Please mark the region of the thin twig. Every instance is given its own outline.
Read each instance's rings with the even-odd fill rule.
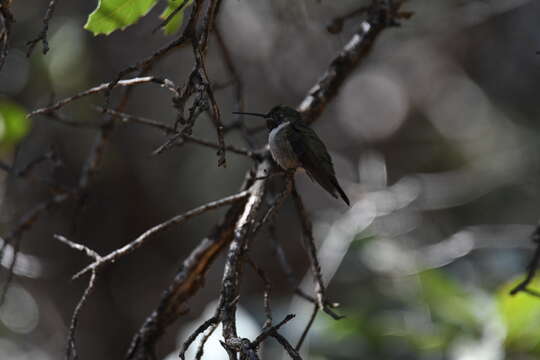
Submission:
[[[16,177],[28,180],[35,183],[39,183],[47,186],[51,190],[56,193],[67,193],[72,190],[67,187],[57,183],[48,178],[46,178],[33,174],[32,170],[38,165],[43,162],[49,160],[53,161],[53,166],[56,168],[59,161],[56,157],[56,154],[52,150],[41,155],[34,159],[29,162],[19,170],[15,170],[9,165],[1,161],[0,162],[0,170],[4,171],[9,174]]]
[[[117,79],[120,79],[125,76],[138,70],[144,72],[155,64],[159,60],[170,54],[172,50],[179,48],[188,44],[195,34],[195,28],[200,15],[200,13],[204,0],[194,0],[191,13],[185,28],[177,37],[167,44],[154,52],[154,53],[133,65],[127,67],[117,74]]]
[[[195,358],[196,360],[200,360],[202,357],[204,353],[204,348],[206,343],[216,329],[218,325],[218,323],[216,323],[212,325],[202,337],[197,350]]]
[[[314,304],[313,310],[309,320],[305,327],[299,340],[295,348],[296,351],[299,351],[304,341],[305,340],[310,329],[313,324],[317,314],[318,314],[319,308],[318,304]]]
[[[294,183],[292,193],[300,220],[302,226],[304,245],[308,253],[309,259],[310,259],[311,269],[315,282],[315,292],[316,296],[314,300],[319,309],[324,311],[329,315],[336,320],[343,318],[343,316],[337,314],[330,309],[334,305],[326,300],[324,283],[323,281],[321,268],[317,256],[317,252],[313,235],[312,224],[307,214],[307,212],[304,206],[301,198],[296,189]],[[298,288],[297,293],[301,291]]]
[[[234,86],[233,90],[234,100],[234,112],[245,112],[244,103],[244,85],[240,76],[237,68],[234,63],[230,52],[220,32],[219,27],[214,31],[217,42],[217,44],[221,52],[223,61],[231,79],[231,81]],[[240,115],[235,115],[236,119],[234,123],[241,131],[244,139],[249,147],[253,149],[255,145],[254,140],[251,133],[245,124],[243,115],[239,114]],[[230,130],[231,125],[227,126]]]
[[[194,48],[195,58],[201,81],[203,81],[205,92],[210,105],[213,123],[216,129],[218,142],[220,146],[217,153],[218,157],[218,166],[222,166],[226,167],[226,161],[225,152],[226,148],[224,138],[224,127],[221,118],[220,111],[211,88],[204,59],[201,51]]]
[[[220,148],[220,144],[190,135],[180,133],[173,127],[151,119],[132,115],[110,109],[104,109],[98,106],[97,109],[113,116],[123,122],[128,123],[128,122],[142,125],[155,128],[169,134],[175,134],[175,140],[179,138],[185,141],[216,149]],[[241,155],[247,156],[252,158],[256,158],[260,156],[257,152],[241,148],[231,145],[226,145],[226,149],[231,152]],[[154,151],[154,154],[162,153],[163,145]]]
[[[274,332],[270,335],[273,337],[282,345],[289,355],[293,360],[302,360],[301,356],[298,353],[292,345],[281,335],[277,332]]]
[[[78,94],[72,96],[59,101],[49,106],[35,110],[28,114],[27,117],[32,117],[41,114],[45,114],[53,112],[76,100],[80,99],[87,96],[107,91],[112,83],[104,83],[97,86],[78,93]],[[128,87],[150,83],[156,83],[169,90],[175,95],[178,95],[176,88],[170,80],[158,78],[151,76],[147,76],[145,77],[140,77],[118,81],[114,85],[114,87]]]
[[[171,324],[181,315],[185,302],[201,288],[204,282],[205,276],[216,257],[232,239],[236,222],[245,207],[245,201],[240,201],[232,204],[221,222],[215,226],[207,238],[203,239],[184,261],[169,287],[164,292],[158,305],[146,319],[141,327],[134,337],[127,354],[127,359],[147,359],[153,356],[155,344],[166,328]],[[252,183],[247,175],[246,180],[241,189],[249,189]]]
[[[310,302],[310,303],[317,304],[317,300],[313,297],[307,294],[301,289],[297,287],[297,280],[293,273],[292,268],[287,259],[284,251],[279,242],[277,238],[275,225],[274,222],[270,222],[269,227],[269,231],[272,244],[274,248],[274,252],[283,271],[290,285],[294,289],[294,293],[300,297]],[[324,300],[324,306],[323,310],[329,315],[335,319],[339,319],[343,317],[339,315],[331,310],[340,306],[340,304],[335,302],[331,302],[327,300]]]
[[[66,349],[66,359],[77,359],[78,357],[75,341],[76,330],[80,313],[89,296],[95,285],[95,281],[97,276],[96,269],[92,269],[90,278],[87,286],[75,308],[71,320],[68,335],[68,339]],[[101,256],[86,246],[73,242],[60,235],[54,235],[55,239],[65,244],[71,248],[82,252],[91,258],[97,261],[101,259]]]
[[[134,251],[145,243],[156,234],[166,230],[173,226],[184,222],[194,217],[202,214],[206,212],[241,200],[249,195],[249,191],[242,191],[242,192],[211,202],[205,204],[181,214],[175,216],[149,229],[139,236],[134,240],[120,248],[115,250],[89,265],[72,277],[75,279],[89,271],[100,268],[105,265],[116,261],[120,258]]]
[[[189,1],[190,0],[183,0],[183,2],[178,6],[164,19],[152,30],[152,33],[154,33],[160,29],[166,26],[175,16],[177,14],[186,6]]]
[[[534,278],[537,270],[540,263],[540,226],[539,224],[531,235],[531,240],[536,244],[536,248],[532,258],[527,268],[527,273],[526,278],[517,285],[510,291],[510,295],[515,295],[519,292],[526,292],[530,294],[536,296],[540,296],[535,290],[527,289],[528,286]]]
[[[292,194],[300,220],[302,228],[304,244],[310,258],[311,268],[316,284],[316,288],[315,290],[317,302],[320,310],[324,308],[324,299],[325,287],[323,282],[321,269],[318,260],[312,229],[312,224],[307,214],[307,212],[304,206],[301,198],[296,189],[295,185],[293,184]]]
[[[96,276],[96,270],[92,269],[91,274],[88,284],[75,308],[71,318],[69,330],[68,334],[68,338],[66,350],[66,359],[76,359],[78,358],[75,341],[75,335],[80,313],[90,294],[94,288],[95,284]]]
[[[61,235],[55,234],[54,237],[57,240],[65,244],[71,248],[80,251],[84,253],[89,257],[97,261],[101,260],[102,257],[96,252],[93,250],[85,246],[71,241]]]
[[[246,253],[245,259],[256,272],[263,282],[264,286],[264,290],[263,301],[266,318],[265,324],[264,322],[263,326],[263,330],[272,326],[272,313],[270,301],[271,291],[271,286],[270,282],[265,273],[260,267],[256,265],[254,261]]]
[[[271,326],[265,329],[264,329],[262,333],[256,337],[252,344],[254,347],[258,347],[264,340],[274,332],[275,332],[286,323],[294,318],[296,316],[293,314],[288,314],[283,320],[274,326]]]
[[[396,25],[395,19],[400,16],[399,10],[405,0],[397,0],[393,1],[389,8],[379,6],[379,1],[372,2],[367,19],[361,22],[359,29],[352,37],[342,50],[331,62],[327,70],[319,79],[315,86],[310,89],[308,95],[299,106],[298,110],[304,114],[304,118],[308,123],[312,123],[323,111],[325,107],[337,94],[343,83],[348,76],[368,54],[371,50],[376,40],[382,31],[388,28]]]
[[[286,182],[284,190],[279,193],[274,200],[260,221],[257,222],[253,227],[252,233],[253,235],[257,234],[261,227],[265,224],[272,220],[276,213],[283,204],[290,193],[292,189],[292,184],[293,178],[290,176],[286,177]],[[265,176],[268,178],[274,174]],[[261,178],[255,178],[255,180],[261,180]]]
[[[37,44],[41,41],[43,46],[43,54],[45,54],[49,51],[48,36],[49,23],[53,15],[55,8],[57,0],[50,0],[45,15],[43,19],[43,25],[42,29],[39,34],[36,38],[27,42],[26,45],[28,46],[27,53],[27,57],[29,57]]]
[[[216,317],[212,317],[199,326],[186,340],[183,344],[181,352],[179,353],[179,357],[183,360],[185,359],[185,353],[188,349],[191,344],[195,341],[197,337],[209,328],[217,324],[218,322],[218,318]]]

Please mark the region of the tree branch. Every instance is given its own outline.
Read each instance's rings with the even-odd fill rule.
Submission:
[[[29,57],[37,44],[41,41],[43,46],[43,54],[45,54],[49,51],[48,36],[49,23],[53,15],[55,8],[57,0],[50,0],[45,15],[43,19],[43,26],[41,31],[37,37],[27,42],[26,45],[28,46],[27,53],[27,57]]]
[[[84,97],[95,94],[108,91],[111,87],[128,87],[150,83],[156,83],[172,92],[175,97],[179,95],[175,85],[169,79],[163,79],[151,76],[147,76],[145,77],[138,77],[130,79],[107,83],[104,83],[95,87],[88,89],[77,94],[59,101],[47,107],[35,110],[28,114],[27,117],[32,117],[37,115],[50,113],[55,111],[74,101],[78,100]]]
[[[202,214],[206,212],[241,200],[249,195],[249,191],[242,191],[242,192],[211,202],[202,205],[184,213],[175,216],[166,221],[155,226],[149,229],[139,236],[133,241],[118,249],[113,251],[107,255],[99,258],[93,263],[82,270],[74,276],[74,279],[90,271],[96,270],[110,263],[116,262],[120,258],[132,252],[140,247],[156,234],[164,231],[175,225],[180,224],[194,217]]]

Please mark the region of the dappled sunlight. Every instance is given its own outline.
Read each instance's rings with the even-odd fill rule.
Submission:
[[[339,120],[350,137],[371,140],[384,139],[394,134],[405,120],[409,106],[409,100],[406,93],[406,89],[401,85],[400,80],[390,72],[383,68],[359,74],[352,79],[344,89],[339,101]]]
[[[4,305],[0,311],[0,320],[5,327],[10,331],[22,334],[27,334],[33,331],[38,324],[39,318],[39,313],[37,304],[32,295],[23,288],[18,286],[12,286],[7,292]]]
[[[42,276],[44,271],[43,264],[41,260],[38,257],[20,252],[17,255],[16,259],[14,259],[15,253],[13,246],[9,244],[5,244],[5,240],[0,237],[0,246],[3,250],[3,255],[0,261],[1,266],[6,269],[9,269],[13,265],[13,270],[16,275],[31,278],[37,278]]]

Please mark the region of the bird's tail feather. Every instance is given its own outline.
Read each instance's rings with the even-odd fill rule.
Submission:
[[[338,192],[340,196],[347,205],[350,206],[350,202],[347,196],[340,186],[337,180],[333,175],[329,178],[326,176],[306,170],[306,172],[310,178],[318,183],[328,192],[337,199],[338,197],[336,191]]]
[[[338,182],[336,180],[335,185],[334,183],[336,189],[339,193],[344,202],[349,206],[350,206],[350,201],[347,196],[343,190],[340,186]]]

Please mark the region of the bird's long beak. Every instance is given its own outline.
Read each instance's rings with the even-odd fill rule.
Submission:
[[[268,116],[269,115],[260,113],[242,112],[233,112],[233,114],[245,115],[249,115],[258,117],[267,118]]]

